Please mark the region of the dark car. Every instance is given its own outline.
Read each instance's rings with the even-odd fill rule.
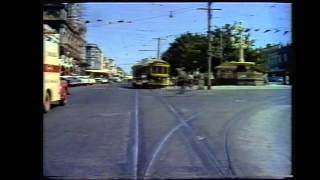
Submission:
[[[62,77],[62,79],[66,80],[68,83],[69,87],[72,87],[81,85],[81,80],[75,77]]]
[[[279,76],[271,76],[270,78],[269,76],[269,81],[272,82],[283,82],[283,77]]]

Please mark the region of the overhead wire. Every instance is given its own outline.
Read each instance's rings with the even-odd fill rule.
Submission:
[[[106,25],[111,25],[128,24],[133,24],[138,22],[139,24],[142,21],[151,20],[149,19],[154,19],[167,16],[168,18],[168,14],[164,15],[162,15],[146,18],[136,19],[130,20],[131,23],[128,23],[130,21],[125,22],[117,22],[110,24],[110,22],[106,24],[104,22],[104,24],[89,26],[87,27],[98,27]],[[171,11],[171,12],[175,12],[175,14],[181,14],[187,12],[189,12],[197,9],[193,7],[194,8],[184,8],[176,10]],[[181,11],[184,10],[186,11]],[[179,13],[176,12],[178,11]],[[155,22],[150,22],[153,23]]]

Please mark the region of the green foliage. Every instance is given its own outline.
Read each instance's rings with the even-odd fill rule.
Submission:
[[[206,72],[208,67],[208,52],[207,54],[208,46],[208,38],[206,34],[198,34],[186,33],[178,37],[162,55],[162,59],[170,63],[172,69],[171,71],[172,75],[177,75],[176,68],[184,67],[187,72],[192,72],[198,69],[202,72]],[[212,68],[213,68],[221,63],[221,46],[223,50],[223,61],[238,61],[239,57],[239,50],[235,46],[234,42],[239,41],[239,37],[233,31],[236,27],[233,25],[227,24],[221,28],[217,28],[211,31],[212,35]],[[245,60],[251,62],[256,62],[259,66],[259,71],[265,71],[265,63],[261,61],[261,57],[259,52],[251,47],[254,45],[254,40],[251,39],[249,33],[243,33],[244,41],[248,47],[244,51],[245,56]]]
[[[172,69],[171,72],[175,75],[177,75],[176,68],[179,68],[184,67],[186,71],[192,71],[196,70],[196,68],[203,66],[206,60],[207,56],[207,37],[204,35],[187,33],[182,35],[178,38],[172,43],[170,45],[169,49],[162,55],[162,59],[170,63]]]

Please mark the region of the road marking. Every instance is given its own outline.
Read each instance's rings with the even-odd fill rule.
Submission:
[[[113,116],[123,115],[125,113],[100,113],[102,114],[98,114],[98,116],[108,117]]]
[[[139,103],[138,92],[136,89],[135,94],[135,132],[134,130],[135,134],[134,153],[133,159],[134,167],[134,175],[137,179],[138,173],[138,163],[139,143]]]
[[[185,126],[186,126],[186,122],[188,122],[195,119],[199,114],[198,112],[197,114],[195,114],[188,119],[182,122],[170,131],[162,140],[157,147],[155,151],[152,156],[152,158],[147,167],[147,169],[145,175],[148,176],[150,175],[150,170],[153,165],[156,158],[163,147],[164,145],[173,133],[177,131],[180,127]]]

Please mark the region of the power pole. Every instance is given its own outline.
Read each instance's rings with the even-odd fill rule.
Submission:
[[[222,29],[220,29],[220,64],[223,63],[223,44],[222,33]]]
[[[158,40],[157,45],[157,59],[160,59],[160,41],[162,40],[166,40],[164,39],[158,38],[154,38],[152,39],[157,39]]]
[[[211,31],[211,21],[212,17],[211,10],[222,10],[220,9],[211,9],[211,6],[212,2],[208,2],[208,8],[197,8],[200,10],[207,10],[208,16],[208,36],[207,34],[208,38],[208,76],[207,80],[208,86],[208,90],[211,89],[211,72],[212,56],[212,51],[211,38],[212,40]]]
[[[208,2],[208,80],[207,78],[208,82],[208,90],[212,89],[211,88],[211,69],[212,59],[212,55],[211,38],[211,20],[212,16],[211,11],[211,6],[212,2]]]

